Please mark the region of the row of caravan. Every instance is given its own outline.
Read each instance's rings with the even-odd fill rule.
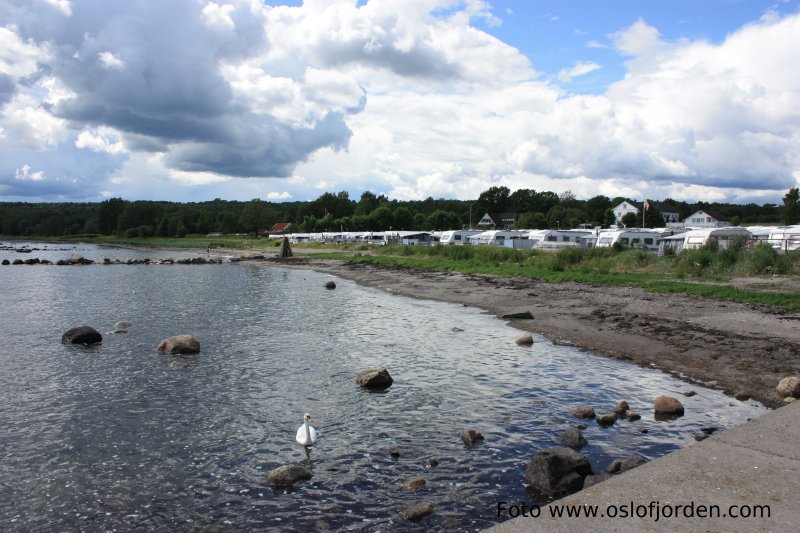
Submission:
[[[515,230],[453,230],[441,232],[411,231],[299,233],[287,235],[293,242],[345,242],[384,245],[466,245],[478,245],[501,246],[518,249],[558,249],[574,247],[612,247],[616,245],[628,248],[638,248],[652,253],[678,252],[684,249],[699,248],[714,240],[720,249],[726,249],[732,242],[744,240],[749,247],[759,242],[769,244],[781,254],[800,250],[800,225],[790,226],[733,227],[696,229],[650,228]],[[281,238],[285,235],[273,235],[270,237]]]

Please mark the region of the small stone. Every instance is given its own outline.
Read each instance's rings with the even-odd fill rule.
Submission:
[[[776,388],[778,393],[785,397],[792,397],[796,398],[800,397],[800,378],[792,376],[781,379]]]
[[[426,485],[426,480],[423,478],[416,478],[403,483],[402,488],[406,490],[412,490]]]
[[[621,460],[615,460],[607,467],[606,472],[610,474],[614,474],[619,472],[621,468],[622,462]]]
[[[684,396],[689,397],[695,396],[697,394],[694,390],[684,391],[683,394]]]
[[[783,403],[786,405],[792,403],[797,400],[797,398],[790,396],[785,398],[784,397]]]
[[[596,416],[595,412],[593,408],[587,405],[581,405],[572,410],[571,414],[577,418],[586,419],[590,419]]]
[[[429,502],[423,502],[414,506],[407,508],[400,513],[403,518],[409,521],[415,522],[433,513],[435,507]]]
[[[521,312],[509,313],[502,315],[502,319],[519,319],[530,320],[535,319],[530,311],[525,311]]]
[[[178,335],[167,338],[161,341],[155,350],[161,354],[176,355],[183,354],[181,355],[195,354],[200,352],[200,343],[194,336],[188,335]]]
[[[400,452],[396,449],[393,449],[389,451],[390,456],[394,459],[396,459],[400,457],[401,456]]]
[[[629,406],[627,402],[623,400],[620,400],[615,406],[612,410],[615,413],[620,416],[624,415],[629,409]]]
[[[431,468],[433,468],[439,465],[439,461],[438,460],[434,458],[431,458],[427,461],[426,466],[426,467]]]
[[[704,433],[696,433],[698,434],[694,434],[693,437],[696,441],[701,441],[706,439],[710,436]]]
[[[707,427],[702,427],[701,430],[704,434],[710,435],[717,431],[718,429],[717,427],[709,426]]]
[[[734,396],[734,398],[740,401],[745,401],[750,400],[751,396],[748,392],[744,391],[738,391]]]
[[[267,477],[267,482],[275,488],[291,487],[298,481],[311,479],[312,475],[311,470],[299,465],[286,465],[271,471]]]
[[[632,421],[637,421],[641,419],[641,415],[638,413],[629,411],[626,416],[629,421],[634,422]]]
[[[131,321],[126,320],[122,320],[115,323],[114,328],[118,330],[122,330],[130,328],[132,325]]]
[[[529,346],[533,345],[534,341],[532,336],[530,335],[524,335],[516,339],[516,344],[520,346]]]
[[[576,424],[574,427],[579,430],[583,430],[587,429],[588,426],[587,425],[583,423],[578,423],[580,424]]]
[[[617,413],[611,412],[598,416],[596,420],[602,426],[610,426],[614,424],[617,420]]]
[[[484,440],[484,436],[479,432],[472,429],[464,429],[461,434],[461,438],[465,445],[469,447],[473,447],[478,441]]]
[[[331,281],[327,281],[324,285],[325,288],[328,289],[335,289],[336,287],[336,286],[335,282]]]
[[[621,461],[620,468],[619,472],[622,473],[642,465],[646,463],[647,459],[642,456],[637,454],[629,457]]]

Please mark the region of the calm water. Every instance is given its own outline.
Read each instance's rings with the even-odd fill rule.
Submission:
[[[687,385],[657,371],[639,368],[538,339],[533,347],[516,347],[517,330],[477,310],[443,303],[412,300],[338,280],[334,292],[321,287],[331,276],[305,271],[236,264],[215,265],[87,266],[0,266],[0,530],[282,530],[474,530],[494,524],[497,501],[530,502],[523,485],[525,462],[539,449],[556,445],[564,429],[578,422],[568,414],[572,407],[587,402],[603,413],[623,398],[645,418],[604,429],[591,422],[584,433],[590,444],[583,450],[597,472],[615,458],[638,452],[652,459],[691,442],[702,426],[732,427],[767,410],[754,402],[739,402],[712,390]],[[83,323],[106,333],[122,318],[134,323],[128,334],[105,334],[103,345],[87,349],[60,344],[61,333]],[[170,367],[171,358],[153,352],[164,336],[192,333],[202,342],[201,354],[184,360],[185,368]],[[265,475],[275,467],[294,462],[311,463],[315,477],[289,491],[269,488]],[[694,398],[681,397],[688,414],[675,422],[655,422],[651,408],[655,396],[696,389]],[[387,366],[396,381],[386,393],[366,393],[355,385],[355,373],[371,366]],[[50,252],[55,260],[77,251],[93,259],[192,255],[185,252],[149,252],[72,247]],[[321,436],[309,459],[293,439],[304,412],[310,412]],[[412,526],[397,518],[397,511],[420,501],[434,502],[435,514]],[[472,450],[461,445],[460,431],[468,426],[481,430],[487,440]],[[402,490],[401,483],[422,476],[428,485],[414,491]],[[43,252],[22,255],[0,250],[0,258],[47,257]]]

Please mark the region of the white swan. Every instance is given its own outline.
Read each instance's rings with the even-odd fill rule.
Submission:
[[[308,423],[313,419],[310,414],[306,413],[304,416],[304,422],[298,429],[296,435],[296,440],[298,444],[307,447],[313,446],[317,440],[317,434],[315,428]]]

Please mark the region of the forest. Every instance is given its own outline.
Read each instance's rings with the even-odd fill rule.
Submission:
[[[527,229],[574,228],[581,224],[608,226],[614,222],[612,208],[627,199],[622,197],[611,198],[601,195],[584,200],[578,199],[570,190],[560,193],[522,189],[512,191],[501,185],[484,190],[476,200],[428,199],[417,201],[399,201],[365,190],[358,200],[351,199],[348,192],[325,192],[312,201],[270,202],[255,198],[249,201],[230,201],[218,199],[203,202],[131,201],[120,198],[111,198],[98,203],[46,203],[0,202],[0,234],[10,236],[118,235],[124,237],[181,237],[192,234],[266,234],[275,223],[292,223],[291,232],[417,230],[442,230],[474,227],[485,213],[519,213],[518,227]],[[773,224],[796,224],[800,213],[798,188],[794,187],[785,195],[783,204],[758,204],[690,203],[668,199],[656,202],[651,199],[645,222],[648,227],[664,226],[659,209],[669,208],[680,213],[681,221],[700,208],[721,215],[734,225]]]

